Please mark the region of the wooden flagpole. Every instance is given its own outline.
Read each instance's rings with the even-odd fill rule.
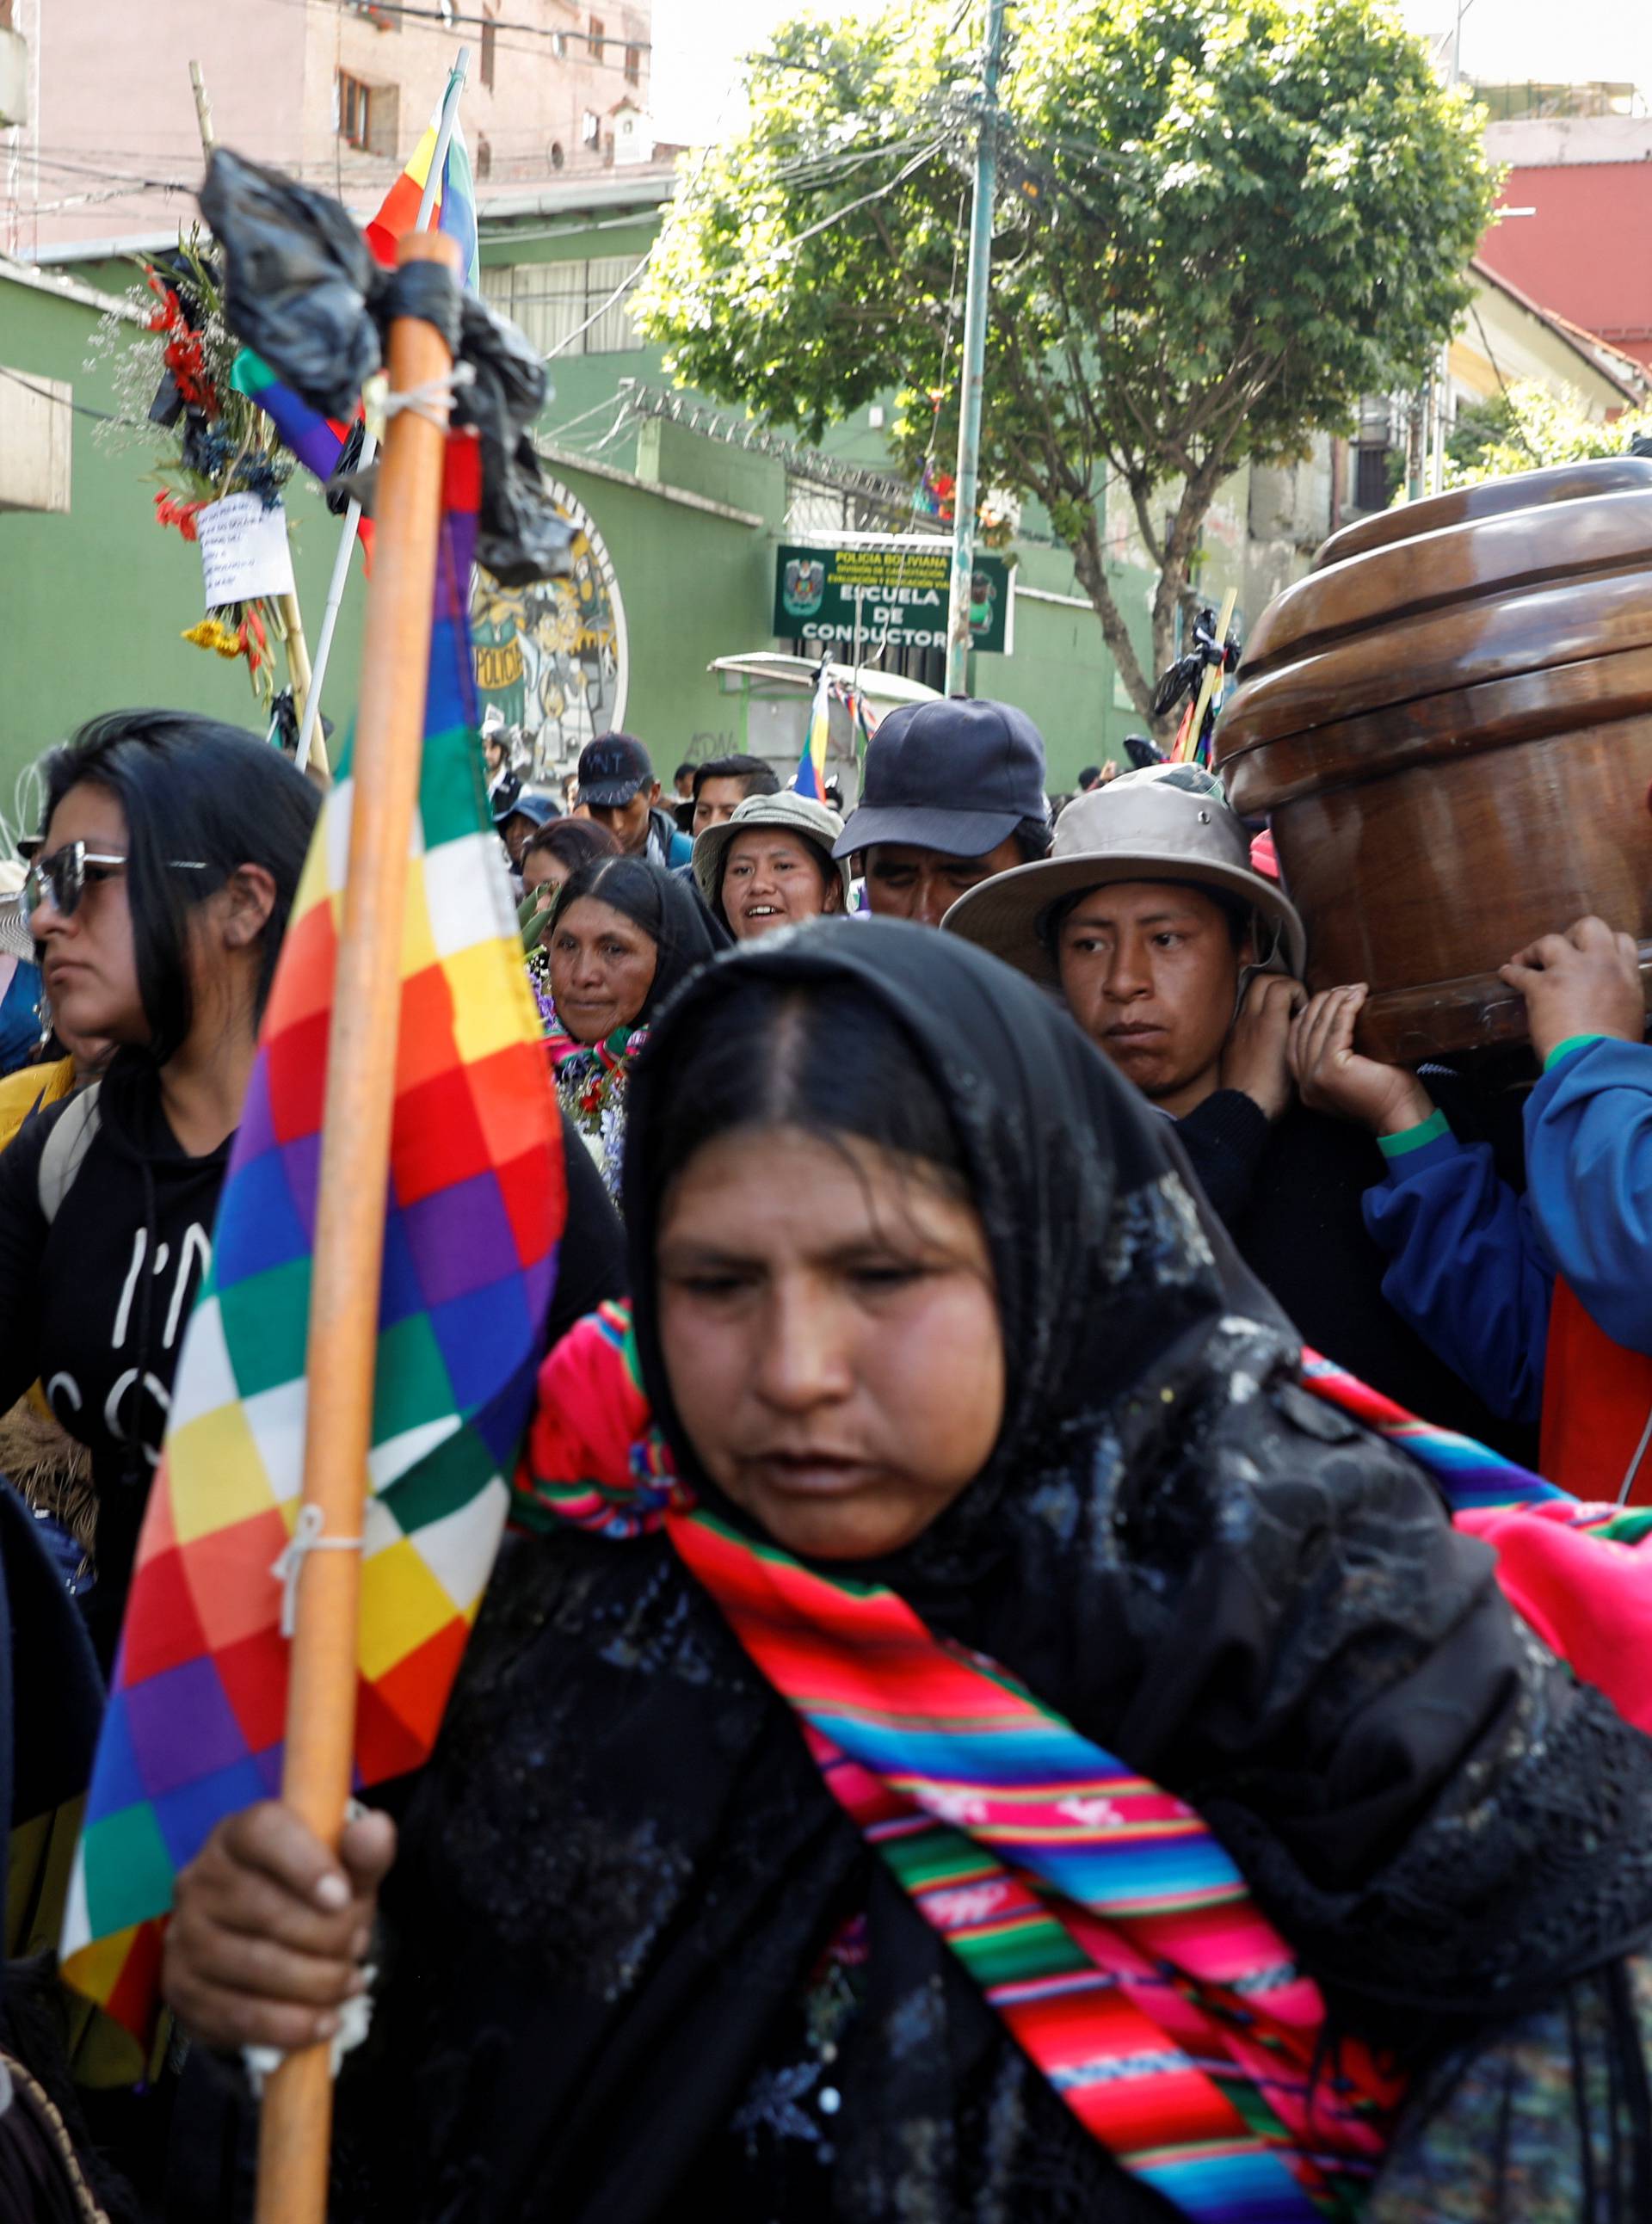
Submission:
[[[308,1393],[303,1498],[325,1543],[361,1538],[366,1492],[388,1165],[396,1057],[404,886],[418,788],[445,458],[445,432],[416,410],[400,409],[388,425],[377,507],[378,543],[369,593],[353,761],[353,801],[329,1045],[307,1355]],[[351,1782],[361,1553],[346,1549],[311,1552],[300,1564],[286,1724],[282,1798],[326,1843],[338,1846]],[[264,2088],[256,2224],[325,2224],[332,2098],[330,2046],[323,2043],[288,2057]],[[392,394],[408,394],[445,378],[452,363],[443,336],[421,319],[400,317],[389,329],[388,372]],[[412,232],[400,242],[397,262],[441,262],[459,277],[458,244],[440,232]]]

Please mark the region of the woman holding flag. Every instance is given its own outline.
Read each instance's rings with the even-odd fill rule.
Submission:
[[[1541,1646],[1502,1600],[1489,1551],[1453,1529],[1428,1475],[1301,1387],[1294,1336],[1188,1188],[1169,1132],[1033,986],[953,939],[877,921],[769,939],[699,973],[659,1019],[634,1080],[624,1191],[636,1309],[584,1323],[548,1361],[516,1503],[527,1538],[507,1549],[396,1858],[384,1818],[353,1826],[343,1866],[275,1804],[232,1816],[181,1880],[167,1950],[170,1999],[201,2038],[294,2047],[329,2033],[361,1979],[375,1885],[388,1868],[374,2031],[340,2081],[337,2215],[632,2224],[707,2210],[727,2219],[1039,2219],[1039,2224],[1363,2218],[1377,2224],[1629,2224],[1651,2215],[1652,1745]]]
[[[279,753],[238,730],[187,713],[138,710],[96,719],[44,761],[47,816],[22,898],[54,1010],[66,1029],[116,1046],[103,1078],[27,1122],[0,1164],[0,1406],[9,1406],[38,1375],[62,1427],[90,1449],[98,1510],[94,1581],[84,1604],[104,1671],[112,1660],[189,1306],[208,1263],[213,1217],[252,1068],[257,1032],[317,813],[316,792]]]

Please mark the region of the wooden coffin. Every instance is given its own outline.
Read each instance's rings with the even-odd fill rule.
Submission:
[[[1368,1054],[1402,1064],[1523,1038],[1523,1008],[1496,969],[1531,938],[1592,911],[1641,942],[1643,980],[1652,986],[1652,459],[1622,457],[1493,482],[1360,521],[1327,541],[1311,574],[1275,599],[1254,629],[1214,741],[1218,765],[1242,814],[1269,814],[1283,877],[1308,929],[1310,988],[1364,980],[1371,986],[1358,1040]]]

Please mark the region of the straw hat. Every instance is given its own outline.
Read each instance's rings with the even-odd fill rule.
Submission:
[[[714,913],[718,908],[727,850],[736,837],[752,827],[769,827],[801,837],[820,851],[822,862],[838,875],[846,910],[849,898],[850,872],[847,858],[834,861],[832,852],[843,831],[843,818],[826,805],[788,789],[774,793],[745,797],[729,819],[706,828],[693,840],[693,870],[705,902]]]
[[[1196,766],[1165,765],[1125,774],[1073,800],[1059,818],[1049,857],[994,876],[963,894],[946,913],[943,927],[983,947],[1040,982],[1054,983],[1059,979],[1054,952],[1037,931],[1040,919],[1059,899],[1113,883],[1140,881],[1178,881],[1238,897],[1256,915],[1264,966],[1301,977],[1306,957],[1306,934],[1299,914],[1278,886],[1251,869],[1246,828],[1227,803],[1219,780]]]

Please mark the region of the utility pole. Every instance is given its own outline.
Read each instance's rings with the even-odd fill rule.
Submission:
[[[997,94],[1007,0],[987,0],[987,22],[965,296],[959,433],[954,488],[955,516],[949,601],[945,689],[947,695],[965,693],[972,637],[970,617],[978,491],[978,463],[985,339],[990,298],[991,245],[997,168]]]
[[[1453,338],[1448,334],[1441,344],[1432,379],[1432,414],[1429,429],[1428,493],[1439,496],[1444,490],[1446,439],[1451,391],[1450,358]],[[1463,18],[1473,3],[1473,0],[1457,0],[1447,86],[1454,91],[1460,81]]]

